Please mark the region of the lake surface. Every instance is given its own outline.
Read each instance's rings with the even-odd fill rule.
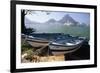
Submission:
[[[74,36],[78,36],[87,37],[89,40],[90,34],[90,27],[88,26],[71,26],[63,25],[59,25],[55,24],[57,25],[49,24],[28,24],[28,27],[26,26],[28,29],[30,27],[35,29],[37,31],[34,33],[60,33],[69,34]]]

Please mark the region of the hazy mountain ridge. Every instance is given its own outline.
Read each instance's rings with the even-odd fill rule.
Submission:
[[[25,24],[41,24],[38,22],[29,20],[28,18],[25,18]]]
[[[76,24],[77,23],[71,16],[67,14],[68,15],[65,15],[61,20],[57,21],[63,24],[66,23],[71,23]]]
[[[51,19],[45,22],[46,23],[53,23],[58,22],[54,19]]]
[[[78,22],[69,15],[67,13],[62,19],[58,20],[58,21],[54,19],[50,19],[47,21],[43,23],[32,21],[31,21],[27,18],[25,18],[25,24],[45,24],[49,25],[50,24],[54,25],[55,24],[62,25],[75,26],[86,26],[88,25],[84,23],[80,23]]]

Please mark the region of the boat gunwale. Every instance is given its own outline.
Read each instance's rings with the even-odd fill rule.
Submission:
[[[57,46],[66,47],[70,47],[77,46],[83,43],[84,39],[81,43],[74,45],[68,45],[60,44],[56,44],[50,43],[50,45]]]
[[[51,49],[49,50],[54,51],[57,52],[55,51],[59,52],[63,51],[61,52],[65,51],[69,51],[77,49],[82,45],[69,49],[63,50],[65,49],[61,50],[63,49]]]
[[[41,43],[49,43],[49,41],[48,40],[44,40],[36,39],[26,39],[26,41],[36,42]]]

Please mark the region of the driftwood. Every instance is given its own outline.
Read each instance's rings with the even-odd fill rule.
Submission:
[[[43,56],[47,56],[52,55],[52,54],[48,45],[47,46],[43,46],[38,49],[35,51],[34,50],[34,55]]]

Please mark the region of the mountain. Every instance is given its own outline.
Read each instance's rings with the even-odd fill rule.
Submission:
[[[28,18],[25,18],[25,24],[44,24],[48,25],[46,24],[51,25],[62,25],[75,26],[88,26],[84,23],[80,23],[78,22],[69,15],[67,14],[63,17],[61,18],[63,19],[58,20],[58,21],[54,19],[50,19],[47,21],[43,23],[38,22],[29,20]]]
[[[71,16],[67,14],[68,15],[65,15],[61,20],[57,21],[62,24],[70,25],[74,25],[78,23],[78,22],[74,20]]]
[[[25,18],[25,24],[41,24],[38,22],[32,21],[27,18]]]
[[[46,23],[53,23],[58,22],[54,19],[51,19],[45,22]]]
[[[66,15],[61,19],[58,21],[57,21],[54,19],[50,19],[43,24],[54,24],[52,25],[56,24],[60,25],[58,24],[63,25],[74,25],[75,26],[79,23],[77,21],[73,19],[70,15],[66,14],[68,15]]]
[[[80,26],[88,26],[88,24],[84,23],[80,23],[79,27]]]

